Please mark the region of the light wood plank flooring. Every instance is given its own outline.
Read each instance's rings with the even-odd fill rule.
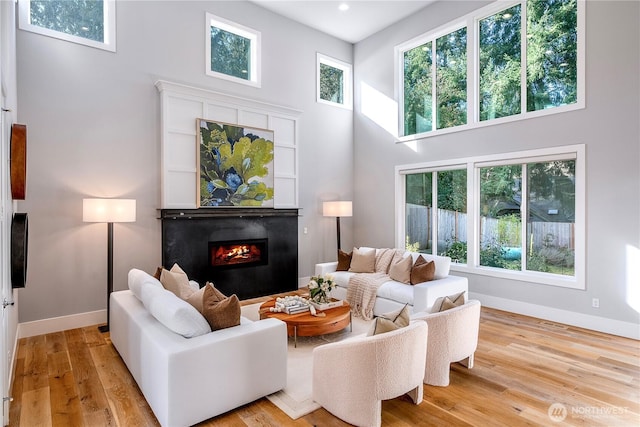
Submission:
[[[529,425],[640,426],[640,342],[524,316],[482,308],[479,345],[475,357],[475,367],[469,370],[457,364],[452,365],[450,387],[424,386],[424,401],[417,407],[406,396],[383,402],[383,426],[524,426]],[[20,339],[10,409],[10,426],[158,426],[157,422],[140,391],[110,341],[109,334],[101,334],[94,326]],[[347,426],[322,408],[294,421],[264,398],[199,424],[203,426]],[[554,423],[548,413],[553,403],[563,404],[552,415],[565,416],[564,424]]]

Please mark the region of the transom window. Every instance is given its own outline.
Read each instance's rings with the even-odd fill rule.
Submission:
[[[584,146],[579,145],[471,159],[460,159],[444,163],[401,166],[397,168],[399,203],[398,245],[414,251],[449,256],[458,268],[474,273],[574,288],[584,289]],[[467,200],[478,201],[468,205]]]
[[[261,83],[260,76],[260,64],[261,34],[257,31],[232,22],[209,13],[206,13],[206,74],[212,76],[253,86],[260,87]]]
[[[576,0],[523,0],[510,2],[495,2],[455,22],[396,47],[401,125],[400,131],[401,140],[411,139],[535,116],[562,112],[584,107],[584,3]]]
[[[317,55],[317,101],[321,103],[326,103],[350,109],[352,108],[352,65],[319,53]]]
[[[115,0],[19,0],[19,28],[28,31],[72,42],[115,52],[116,48],[115,25]]]

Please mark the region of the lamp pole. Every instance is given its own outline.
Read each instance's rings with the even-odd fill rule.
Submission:
[[[103,333],[109,331],[110,319],[110,296],[113,291],[113,222],[108,222],[107,225],[108,230],[107,253],[107,324],[98,327],[99,331]]]

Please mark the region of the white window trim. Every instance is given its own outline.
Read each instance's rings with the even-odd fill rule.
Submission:
[[[339,60],[317,52],[316,79],[316,99],[318,103],[321,103],[351,110],[353,107],[353,77],[352,64]],[[338,103],[322,99],[320,96],[320,69],[321,63],[343,71],[343,103]]]
[[[115,0],[103,0],[104,22],[104,42],[100,42],[73,35],[37,26],[30,23],[30,12],[31,0],[18,0],[19,4],[19,29],[66,41],[113,52],[116,52],[116,15]]]
[[[394,50],[395,70],[395,89],[398,102],[398,115],[397,144],[424,139],[456,132],[496,125],[583,109],[586,107],[585,77],[586,27],[586,0],[577,0],[577,98],[576,103],[530,112],[526,112],[526,96],[521,97],[524,106],[519,114],[490,120],[480,121],[477,105],[479,96],[479,21],[500,11],[518,4],[523,4],[522,25],[526,25],[526,0],[505,2],[499,1],[474,11],[462,17],[396,46]],[[468,75],[467,124],[410,135],[404,135],[404,89],[403,52],[424,43],[461,28],[467,26],[467,57]],[[526,81],[526,48],[521,57],[524,83]],[[526,95],[526,84],[522,84],[521,90]]]
[[[467,213],[469,217],[467,224],[467,264],[451,264],[451,270],[480,275],[581,290],[586,289],[585,271],[586,267],[586,160],[584,143],[567,146],[563,146],[509,153],[396,166],[395,170],[396,232],[395,237],[396,247],[405,247],[405,175],[417,173],[459,169],[467,165]],[[478,239],[480,216],[479,202],[480,198],[479,172],[481,167],[504,164],[518,164],[539,161],[548,161],[555,159],[576,159],[575,174],[575,245],[574,276],[570,277],[556,274],[531,271],[517,271],[483,266],[479,265]]]
[[[207,12],[205,22],[205,71],[206,75],[259,88],[261,87],[261,32],[212,14]],[[240,78],[211,70],[211,27],[215,27],[251,40],[251,49],[250,80]]]

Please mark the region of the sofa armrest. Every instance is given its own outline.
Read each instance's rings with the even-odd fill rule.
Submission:
[[[338,262],[336,261],[332,262],[329,262],[316,264],[315,269],[315,275],[317,276],[321,276],[329,274],[336,272]]]
[[[468,279],[464,277],[450,275],[444,278],[418,284],[414,286],[414,296],[413,313],[417,313],[423,311],[430,312],[437,298],[452,295],[461,292],[468,292]]]

